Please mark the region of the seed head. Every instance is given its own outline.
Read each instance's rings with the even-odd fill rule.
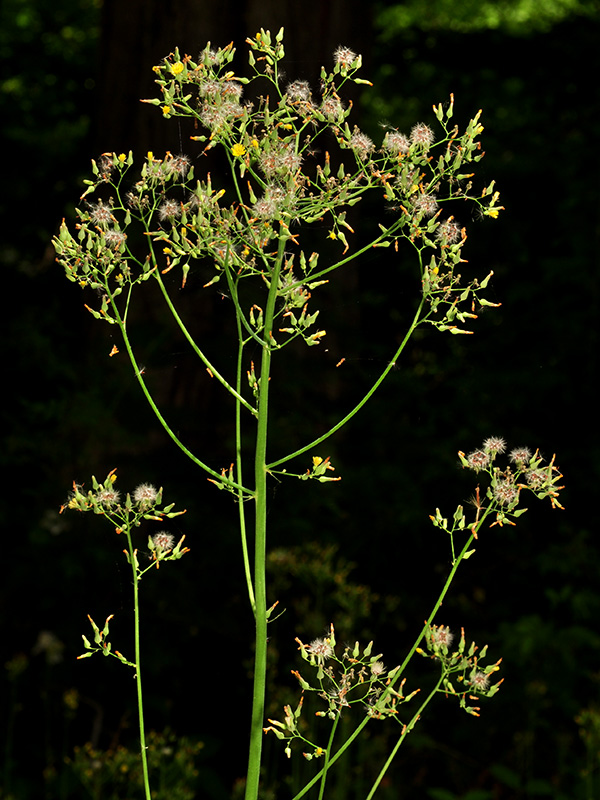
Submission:
[[[475,450],[467,456],[468,467],[477,472],[486,468],[489,466],[491,460],[489,454],[482,450]]]
[[[358,154],[360,158],[365,159],[368,155],[368,154],[374,150],[375,146],[372,140],[367,135],[363,133],[356,127],[350,139],[350,147]]]
[[[164,163],[164,169],[168,176],[170,176],[176,179],[179,178],[184,179],[190,168],[191,164],[189,157],[182,154],[180,154],[166,159]]]
[[[164,531],[161,532],[154,534],[152,538],[153,543],[156,549],[163,552],[173,549],[174,536]]]
[[[140,508],[148,508],[157,500],[158,493],[154,486],[146,483],[142,483],[136,487],[133,493],[134,502],[138,504]]]
[[[347,69],[350,68],[357,58],[357,54],[355,53],[349,48],[340,45],[334,52],[333,56],[335,64],[339,66],[343,69]]]
[[[181,216],[181,205],[177,201],[170,199],[166,199],[161,205],[158,210],[159,219],[163,221],[167,220],[171,221]]]
[[[329,121],[338,121],[343,113],[343,104],[338,98],[330,96],[330,97],[323,98],[321,106],[321,112]]]
[[[528,484],[532,489],[537,490],[542,488],[546,484],[547,480],[547,475],[545,471],[541,469],[531,469],[526,472],[526,480]]]
[[[127,238],[126,234],[121,231],[115,230],[109,230],[104,233],[104,237],[106,245],[110,248],[116,250],[120,248],[125,242]]]
[[[461,231],[459,224],[451,218],[449,218],[440,224],[436,231],[436,237],[443,245],[454,244],[460,239]]]
[[[414,202],[414,209],[417,213],[427,217],[433,216],[436,212],[438,208],[437,198],[434,195],[420,194]]]
[[[524,465],[530,461],[532,455],[530,450],[525,447],[514,448],[510,453],[509,456],[510,461],[520,466]]]
[[[431,639],[435,648],[450,647],[454,638],[448,626],[433,626],[431,629]]]
[[[322,664],[334,655],[334,650],[327,639],[319,638],[312,641],[307,647],[308,652],[316,657],[317,663]]]
[[[408,152],[410,146],[410,142],[407,136],[397,131],[388,131],[385,136],[382,144],[382,148],[394,154],[404,154]]]
[[[425,148],[429,148],[435,139],[432,129],[427,125],[423,123],[417,123],[411,130],[410,139],[411,143],[421,145]]]
[[[110,488],[104,488],[96,493],[96,498],[99,503],[103,506],[109,508],[119,503],[120,494],[117,490]]]
[[[496,482],[492,489],[492,493],[495,500],[502,505],[511,505],[518,498],[519,490],[509,478]]]
[[[110,207],[105,205],[101,200],[99,203],[91,206],[90,211],[90,215],[92,222],[104,230],[106,230],[113,220],[113,219]]]
[[[489,678],[484,672],[480,671],[473,671],[470,676],[469,683],[474,690],[482,691],[486,691],[489,686]]]
[[[375,662],[371,664],[371,672],[374,678],[378,678],[382,676],[386,671],[383,662],[379,661],[375,661]]]
[[[504,453],[506,448],[506,444],[505,440],[499,437],[490,437],[484,441],[483,446],[483,450],[493,456]]]
[[[310,102],[311,98],[311,92],[310,87],[307,81],[302,81],[298,80],[288,84],[285,92],[288,98],[293,102],[303,101],[304,102]]]

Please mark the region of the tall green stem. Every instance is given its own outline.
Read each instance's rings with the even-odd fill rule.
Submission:
[[[149,783],[149,775],[145,734],[141,672],[140,620],[139,605],[139,581],[137,556],[132,544],[130,530],[126,529],[129,551],[129,559],[132,570],[134,602],[134,629],[136,682],[138,706],[138,714],[141,758],[145,796],[146,800],[151,800],[151,795]]]
[[[289,233],[281,226],[277,258],[272,272],[269,278],[270,284],[265,313],[258,402],[258,415],[255,457],[255,565],[254,574],[255,604],[255,653],[253,697],[248,767],[245,800],[257,800],[259,787],[262,746],[266,676],[267,633],[266,579],[265,570],[266,552],[267,474],[266,458],[268,430],[268,407],[273,325],[279,278],[286,243]]]

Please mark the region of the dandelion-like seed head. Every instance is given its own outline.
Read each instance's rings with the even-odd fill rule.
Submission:
[[[394,154],[404,154],[408,152],[410,145],[410,141],[406,135],[397,131],[388,131],[385,136],[382,144],[382,148]]]
[[[106,230],[113,220],[111,209],[100,200],[97,204],[90,205],[90,215],[92,222],[104,230]]]
[[[372,676],[377,678],[382,676],[386,670],[382,661],[376,661],[370,665]]]
[[[529,462],[532,456],[531,452],[528,448],[524,447],[520,447],[512,450],[509,455],[509,460],[513,463],[519,466],[524,465]]]
[[[454,244],[460,239],[461,231],[459,224],[452,219],[447,219],[439,225],[436,231],[436,237],[443,245]]]
[[[418,123],[411,128],[410,141],[413,144],[417,144],[427,148],[434,142],[435,136],[431,128],[424,123]]]
[[[445,647],[448,648],[451,646],[454,636],[448,626],[433,626],[431,629],[431,639],[434,647],[439,648]]]
[[[181,216],[181,207],[180,203],[172,199],[166,199],[161,205],[158,210],[159,219],[163,221],[167,220],[171,221]]]
[[[311,98],[311,90],[308,82],[306,81],[297,80],[288,84],[285,93],[288,98],[293,102],[310,102]]]
[[[142,483],[136,487],[133,493],[134,502],[138,504],[142,508],[148,508],[156,501],[158,494],[157,490],[153,485],[146,483]]]
[[[469,678],[469,683],[471,687],[475,690],[480,691],[486,691],[489,687],[489,678],[484,672],[480,671],[473,671]]]
[[[315,656],[318,663],[323,664],[325,660],[331,658],[334,654],[334,650],[328,639],[322,638],[317,638],[310,643],[307,647],[308,652]]]
[[[230,101],[239,103],[242,97],[243,93],[243,85],[236,81],[228,81],[222,85],[222,96]]]
[[[96,500],[103,506],[109,508],[119,503],[120,493],[116,489],[110,488],[101,488],[96,494]]]
[[[116,250],[122,246],[125,242],[127,238],[126,234],[121,231],[115,230],[109,230],[104,233],[104,237],[106,245],[110,248]]]
[[[350,68],[357,58],[357,54],[348,47],[340,46],[334,51],[333,58],[334,56],[334,63],[344,69]]]
[[[438,204],[435,195],[421,194],[414,200],[414,209],[417,214],[421,214],[424,216],[429,217],[434,215],[438,209]]]
[[[374,143],[367,135],[363,133],[356,127],[350,139],[350,147],[363,159],[367,157],[369,153],[373,151],[375,147]]]
[[[515,502],[518,497],[519,491],[512,480],[506,479],[496,482],[492,489],[492,493],[495,500],[502,505],[510,505]]]
[[[174,177],[175,179],[179,178],[184,179],[190,168],[191,164],[189,157],[183,154],[179,154],[165,160],[164,165],[164,169],[167,175]]]
[[[527,483],[531,489],[538,490],[542,488],[546,484],[547,480],[547,474],[545,470],[541,469],[531,469],[527,471],[525,476]]]
[[[329,97],[323,98],[321,105],[321,113],[330,121],[338,121],[342,115],[344,110],[342,102],[336,97],[331,96]]]
[[[152,536],[152,541],[156,549],[163,552],[173,549],[174,540],[174,536],[164,531],[162,531],[157,533]]]
[[[479,471],[487,468],[490,464],[491,460],[489,454],[482,450],[475,450],[467,456],[468,467],[478,472]]]
[[[483,446],[483,450],[493,456],[495,455],[504,453],[506,448],[506,444],[505,440],[499,437],[490,437],[484,441]]]

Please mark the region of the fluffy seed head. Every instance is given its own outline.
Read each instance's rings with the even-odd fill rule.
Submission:
[[[177,178],[184,178],[189,170],[191,165],[189,157],[182,154],[180,154],[175,156],[165,159],[164,166],[165,172],[170,176]]]
[[[170,199],[166,199],[161,205],[158,210],[159,219],[163,221],[167,220],[171,221],[181,215],[181,205],[177,201]]]
[[[375,147],[374,143],[367,135],[363,133],[356,127],[350,139],[350,147],[363,159],[367,157],[369,153],[373,151]]]
[[[152,540],[154,545],[157,550],[162,551],[167,551],[173,548],[174,536],[164,531],[160,531],[162,532],[157,533],[152,536]]]
[[[91,206],[90,211],[90,216],[94,224],[98,225],[101,229],[106,230],[112,221],[112,214],[109,206],[104,205],[102,201],[98,201],[100,202]]]
[[[110,488],[104,488],[96,493],[96,499],[102,506],[107,507],[111,507],[118,504],[120,496],[119,492],[117,490]]]
[[[504,453],[506,448],[506,444],[505,440],[499,437],[490,437],[484,441],[483,446],[483,450],[488,453],[492,455],[500,454]]]
[[[121,231],[115,230],[109,230],[105,232],[104,237],[106,245],[110,248],[116,250],[123,245],[127,238],[126,234]]]
[[[338,65],[344,69],[349,69],[357,58],[357,55],[349,48],[340,45],[334,52],[333,56],[335,64]]]
[[[408,152],[410,146],[410,142],[407,136],[397,131],[388,131],[385,136],[382,144],[382,148],[394,154],[404,154]]]
[[[460,239],[461,231],[459,224],[450,217],[439,225],[436,231],[436,237],[443,245],[454,244]]]
[[[525,477],[528,484],[531,488],[535,490],[540,489],[546,484],[547,480],[547,475],[545,471],[541,469],[532,469],[528,470]]]
[[[311,98],[311,94],[310,87],[307,81],[298,80],[288,84],[285,93],[290,100],[294,102],[302,101],[306,102],[310,102]]]
[[[157,500],[158,492],[154,486],[146,483],[142,483],[136,487],[133,493],[134,502],[138,504],[142,508],[148,508]]]
[[[337,97],[329,97],[323,98],[321,106],[321,112],[329,121],[338,121],[343,113],[343,104]]]
[[[485,469],[489,466],[491,460],[489,454],[481,450],[476,450],[469,454],[467,457],[468,466],[476,472]]]
[[[433,626],[431,630],[431,639],[434,646],[438,648],[444,647],[449,648],[451,645],[454,637],[448,626]]]
[[[411,143],[421,145],[426,148],[427,148],[433,144],[435,137],[431,128],[427,125],[423,123],[417,123],[411,130],[410,139]]]
[[[486,691],[489,686],[489,678],[484,672],[480,671],[473,671],[470,676],[469,683],[473,689],[480,691]]]
[[[421,214],[424,216],[429,217],[434,215],[438,209],[438,205],[436,197],[433,195],[421,194],[414,200],[414,209],[417,214]]]
[[[334,653],[334,650],[327,639],[323,638],[319,638],[312,641],[307,647],[308,652],[315,656],[318,663],[322,664],[326,660],[332,657]]]
[[[532,456],[531,452],[528,448],[524,447],[514,448],[510,453],[509,456],[510,461],[520,466],[528,463]]]
[[[375,662],[371,664],[371,672],[374,677],[380,677],[386,672],[383,662],[379,661],[375,661]]]
[[[502,505],[510,505],[518,498],[519,490],[511,480],[500,480],[492,487],[492,493],[495,500]]]

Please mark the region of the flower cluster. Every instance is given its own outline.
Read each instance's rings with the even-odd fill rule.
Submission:
[[[480,707],[467,705],[467,700],[476,700],[480,697],[493,697],[499,689],[503,679],[490,686],[491,676],[499,670],[502,659],[483,668],[480,663],[485,657],[487,652],[487,645],[478,653],[478,648],[473,641],[467,651],[464,629],[461,629],[461,634],[455,650],[450,650],[454,637],[447,626],[427,625],[425,632],[426,650],[416,648],[420,655],[434,659],[440,665],[441,673],[438,691],[447,696],[454,696],[459,699],[460,707],[470,714],[479,716]]]
[[[533,454],[528,447],[519,447],[512,449],[508,455],[509,464],[503,468],[496,465],[496,457],[505,454],[507,444],[503,438],[493,436],[485,440],[481,447],[467,454],[459,452],[459,456],[462,466],[478,473],[486,472],[491,478],[486,494],[489,504],[488,509],[496,512],[496,524],[511,523],[510,516],[517,516],[525,510],[517,510],[521,490],[531,490],[540,500],[548,496],[553,507],[563,508],[558,499],[560,490],[565,487],[558,485],[562,476],[554,462],[555,457],[546,465],[538,450]],[[478,501],[478,518],[484,507],[481,501]]]
[[[357,641],[353,647],[347,645],[340,656],[336,656],[336,643],[334,629],[332,625],[327,636],[313,640],[310,644],[305,644],[296,638],[303,659],[317,671],[315,679],[307,680],[297,670],[292,673],[298,681],[303,692],[311,693],[325,703],[326,709],[315,711],[316,716],[334,720],[347,710],[356,707],[369,717],[376,719],[391,717],[397,718],[399,706],[412,698],[417,692],[404,696],[403,692],[404,680],[398,690],[393,688],[393,683],[399,667],[387,671],[380,655],[372,655],[373,641],[363,649]],[[300,718],[303,708],[304,696],[294,711],[289,705],[284,707],[284,721],[268,719],[270,726],[264,732],[272,732],[280,739],[286,741],[286,755],[291,756],[290,742],[297,738],[310,748],[302,754],[309,760],[323,755],[326,750],[305,738],[306,726],[300,725]]]
[[[357,76],[362,58],[344,45],[335,50],[332,70],[323,70],[318,92],[302,79],[280,84],[279,62],[283,56],[282,31],[274,37],[264,30],[248,41],[252,78],[238,77],[231,67],[235,52],[231,45],[221,49],[205,48],[195,61],[176,50],[154,68],[161,97],[144,101],[161,108],[164,117],[191,117],[205,132],[191,138],[204,144],[205,151],[220,146],[229,160],[233,187],[213,187],[210,174],[196,181],[190,156],[168,152],[161,158],[150,152],[129,187],[133,155],[106,153],[92,165],[93,175],[83,196],[96,195],[79,213],[75,237],[64,222],[55,241],[57,256],[69,279],[100,293],[100,308],[88,310],[97,318],[121,325],[118,295],[135,285],[179,267],[184,287],[191,268],[212,270],[204,286],[226,278],[231,283],[255,276],[264,287],[264,278],[277,262],[281,239],[297,241],[293,226],[317,224],[327,238],[342,244],[344,256],[350,248],[348,212],[368,192],[378,193],[395,213],[391,225],[380,225],[372,246],[387,247],[407,239],[420,253],[423,292],[431,308],[424,321],[453,333],[464,332],[460,324],[475,317],[475,304],[492,305],[478,296],[490,277],[465,287],[457,270],[467,232],[447,210],[447,205],[467,198],[492,218],[501,210],[493,182],[481,192],[471,193],[471,173],[464,172],[482,157],[478,137],[483,129],[477,114],[462,134],[450,124],[453,106],[433,108],[443,131],[439,137],[425,121],[415,124],[408,134],[389,128],[379,146],[367,133],[347,123],[353,107],[340,97],[344,82],[370,83]],[[300,336],[309,345],[319,344],[325,332],[312,329],[317,312],[297,314],[288,305],[282,293],[277,315],[287,320],[279,329],[283,342],[272,341],[278,347]],[[302,273],[298,284],[315,289],[324,271],[300,251]],[[267,87],[253,92],[255,102],[244,101],[244,84],[266,81]],[[136,250],[140,238],[150,247],[146,256]],[[127,228],[136,224],[144,235],[132,236]],[[295,255],[291,252],[288,265],[290,275]],[[340,151],[330,152],[332,141]],[[429,264],[423,253],[431,251]]]

